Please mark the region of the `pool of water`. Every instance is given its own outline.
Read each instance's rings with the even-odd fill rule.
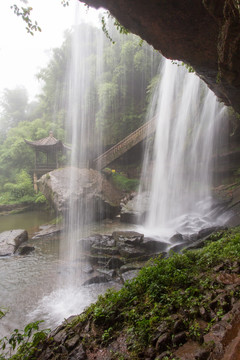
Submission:
[[[31,234],[38,230],[39,225],[41,225],[50,221],[54,218],[54,213],[50,213],[49,211],[34,210],[30,210],[25,212],[13,214],[5,215],[1,215],[0,213],[0,232],[16,229],[25,229]]]
[[[5,317],[0,320],[0,337],[11,333],[15,328],[22,329],[28,323],[37,320],[44,320],[43,327],[48,328],[53,328],[59,324],[66,318],[71,315],[81,313],[87,305],[96,300],[98,295],[106,291],[107,287],[119,287],[113,283],[85,286],[81,286],[85,279],[80,277],[73,285],[64,280],[69,279],[76,269],[76,263],[69,263],[59,257],[60,247],[60,243],[65,240],[62,235],[58,238],[48,238],[30,239],[26,244],[35,247],[34,251],[28,255],[24,256],[16,255],[9,257],[0,257],[0,306],[5,307],[8,311]],[[0,217],[0,221],[1,231],[16,228],[26,228],[31,235],[37,230],[40,223],[45,223],[49,218],[49,214],[39,214],[39,217],[31,212],[21,214],[4,216]],[[126,229],[127,226],[118,222],[110,222],[100,224],[96,224],[90,228],[91,233],[111,234],[114,230],[122,228]]]

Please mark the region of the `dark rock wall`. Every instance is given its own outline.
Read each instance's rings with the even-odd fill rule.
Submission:
[[[228,105],[232,105],[236,111],[240,112],[240,9],[237,0],[150,0],[142,2],[138,0],[85,0],[84,2],[91,6],[98,8],[103,7],[109,10],[119,21],[123,25],[132,32],[139,35],[163,54],[167,58],[180,60],[192,66],[219,98]]]

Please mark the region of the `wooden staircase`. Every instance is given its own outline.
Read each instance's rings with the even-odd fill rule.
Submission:
[[[129,135],[122,140],[107,151],[98,157],[93,161],[93,168],[100,171],[101,170],[106,167],[115,160],[139,143],[144,140],[144,139],[155,131],[155,118],[153,118]]]

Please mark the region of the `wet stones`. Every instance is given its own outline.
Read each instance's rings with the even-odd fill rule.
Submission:
[[[116,231],[112,233],[112,236],[117,243],[124,243],[132,246],[141,244],[143,241],[144,235],[137,232],[131,231]]]
[[[180,252],[184,249],[190,250],[203,248],[208,240],[215,241],[216,241],[220,239],[222,235],[224,230],[227,230],[227,227],[219,226],[213,226],[215,227],[211,227],[205,228],[196,233],[190,234],[185,234],[177,233],[172,236],[168,241],[174,245],[170,248],[176,252]]]
[[[105,275],[98,275],[100,276],[95,276],[91,278],[90,279],[85,281],[82,285],[84,286],[93,284],[97,284],[109,282],[112,279],[109,276]]]
[[[26,230],[20,229],[15,230],[7,231],[0,233],[0,256],[6,256],[15,254],[20,245],[24,242],[28,240],[28,234]]]
[[[29,254],[35,250],[36,249],[32,246],[23,246],[18,249],[18,254],[24,256]]]
[[[117,257],[113,258],[114,257],[110,258],[108,262],[107,263],[107,268],[112,269],[116,269],[120,268],[124,265],[124,261]]]
[[[140,269],[145,265],[146,261],[160,253],[164,249],[166,248],[166,244],[160,242],[154,239],[148,238],[145,239],[143,234],[133,231],[116,231],[109,235],[102,235],[98,234],[90,236],[89,238],[81,239],[79,242],[79,246],[83,248],[88,261],[89,261],[93,269],[102,275],[106,276],[110,280],[114,279],[116,281],[122,283],[135,277]],[[92,279],[88,279],[83,285],[88,285],[92,283],[98,283],[99,275],[96,277],[94,273]]]

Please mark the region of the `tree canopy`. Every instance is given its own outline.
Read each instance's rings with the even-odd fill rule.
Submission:
[[[42,89],[36,100],[29,102],[27,91],[23,86],[15,89],[5,89],[0,100],[0,126],[1,130],[0,143],[0,190],[4,191],[4,183],[17,183],[22,169],[31,175],[34,164],[34,155],[32,149],[25,144],[24,139],[35,140],[48,136],[50,130],[53,131],[55,137],[67,143],[71,142],[71,127],[69,115],[69,105],[73,99],[69,99],[69,90],[71,86],[69,71],[76,33],[86,33],[84,46],[86,51],[84,59],[84,67],[88,70],[89,76],[88,80],[89,84],[81,96],[85,99],[86,107],[86,115],[90,122],[92,131],[98,136],[102,133],[102,143],[107,147],[116,143],[140,126],[144,121],[148,100],[147,94],[156,75],[160,56],[152,47],[145,43],[140,44],[140,39],[133,34],[121,35],[110,23],[110,28],[116,40],[114,44],[105,37],[99,42],[99,35],[100,29],[83,23],[77,27],[65,32],[65,38],[61,47],[53,49],[50,61],[47,66],[41,69],[37,75],[38,80],[42,82]],[[89,145],[89,151],[94,152],[94,142]],[[77,73],[84,77],[85,75],[77,67]],[[77,81],[81,83],[81,78],[77,77]]]

